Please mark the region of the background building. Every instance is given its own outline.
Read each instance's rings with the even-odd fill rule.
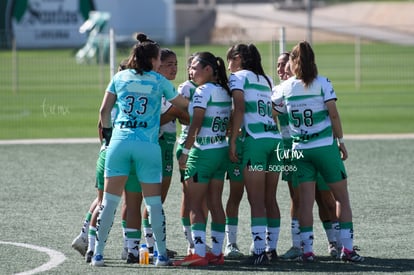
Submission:
[[[79,28],[89,17],[89,11],[109,12],[110,18],[105,31],[113,27],[118,41],[124,41],[133,40],[133,34],[138,31],[147,33],[154,39],[165,44],[183,43],[185,37],[190,35],[193,43],[207,43],[210,39],[210,35],[215,24],[216,15],[214,1],[194,1],[193,3],[177,4],[175,0],[124,0],[120,1],[100,0],[2,0],[0,4],[0,48],[10,48],[15,41],[16,48],[60,48],[81,47],[87,41],[87,33],[80,33]]]

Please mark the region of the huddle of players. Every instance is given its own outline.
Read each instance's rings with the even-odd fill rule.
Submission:
[[[243,257],[237,245],[238,207],[245,188],[251,209],[251,230],[252,236],[251,255],[244,260],[246,264],[263,265],[278,258],[277,249],[280,225],[280,213],[276,198],[276,193],[279,175],[288,182],[291,198],[292,234],[292,248],[279,258],[311,262],[315,260],[313,249],[313,227],[312,210],[315,197],[319,207],[321,219],[328,237],[330,254],[345,261],[360,262],[364,259],[356,253],[352,240],[353,234],[352,217],[346,185],[346,174],[343,162],[347,156],[341,125],[335,104],[336,96],[328,79],[318,75],[312,48],[306,41],[297,44],[290,53],[283,53],[278,59],[278,74],[283,83],[274,86],[272,80],[263,71],[260,54],[254,45],[238,44],[229,48],[227,55],[229,78],[223,60],[208,52],[199,52],[192,55],[188,63],[189,80],[179,86],[178,92],[189,100],[189,125],[183,127],[176,153],[182,177],[183,189],[181,215],[184,232],[188,243],[188,255],[181,260],[170,262],[176,253],[167,249],[161,265],[194,266],[219,265],[224,263],[224,257]],[[101,267],[100,260],[93,262],[95,237],[99,233],[94,226],[89,225],[91,213],[98,215],[103,189],[101,185],[101,193],[92,205],[81,233],[73,242],[72,246],[86,256],[86,261]],[[133,230],[128,224],[128,213],[134,205],[123,207],[123,224],[125,240],[123,256],[130,263],[138,262],[138,252],[141,235],[141,215]],[[157,237],[154,242],[150,221],[144,219],[144,229],[147,244],[159,250]],[[230,183],[230,196],[225,212],[221,200],[223,186],[226,173]],[[211,216],[211,248],[206,245],[206,227],[208,210]],[[187,120],[181,111],[181,115],[161,116],[161,123],[178,118],[182,123]],[[129,178],[133,185],[140,186],[133,170]],[[175,107],[164,100],[164,114]],[[136,200],[135,207],[142,204],[142,194],[132,198]],[[337,204],[341,206],[340,216],[335,215]],[[131,192],[141,194],[136,186]],[[89,232],[89,239],[85,239],[85,232]],[[227,243],[223,254],[224,238]],[[168,186],[162,200],[164,202]],[[299,212],[298,205],[302,206]]]

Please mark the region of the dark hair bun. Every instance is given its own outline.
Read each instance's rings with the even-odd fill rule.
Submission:
[[[138,33],[136,37],[137,40],[142,43],[143,42],[148,40],[147,36],[143,33]]]

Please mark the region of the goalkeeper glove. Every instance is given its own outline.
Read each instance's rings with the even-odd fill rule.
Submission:
[[[108,146],[112,135],[112,128],[102,128],[102,135],[105,142],[105,146]]]

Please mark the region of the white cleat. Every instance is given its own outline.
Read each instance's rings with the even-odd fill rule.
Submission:
[[[79,234],[73,241],[71,245],[72,247],[73,248],[79,252],[82,256],[86,256],[85,255],[87,251],[88,245],[88,239],[87,237],[83,237],[82,234]]]

